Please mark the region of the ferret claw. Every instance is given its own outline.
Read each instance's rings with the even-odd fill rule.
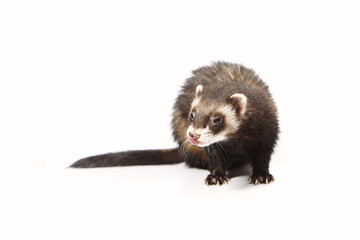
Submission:
[[[249,183],[252,184],[256,185],[261,184],[268,184],[273,181],[274,181],[274,177],[270,174],[260,174],[256,175],[252,175],[248,180]]]

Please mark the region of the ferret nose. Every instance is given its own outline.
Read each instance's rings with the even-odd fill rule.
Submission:
[[[199,134],[197,134],[189,133],[190,138],[191,137],[196,141],[199,139],[201,135]]]

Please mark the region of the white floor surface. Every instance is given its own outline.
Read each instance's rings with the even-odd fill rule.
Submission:
[[[0,240],[19,239],[103,239],[287,239],[360,239],[359,142],[360,22],[359,7],[356,1],[116,1],[45,1],[0,1]],[[252,186],[247,183],[248,169],[239,169],[228,185],[208,187],[203,183],[208,171],[188,168],[184,165],[123,167],[95,169],[66,169],[72,162],[90,155],[127,150],[169,148],[176,146],[172,139],[170,127],[172,107],[180,87],[193,70],[217,60],[221,60],[243,64],[254,69],[269,86],[279,109],[281,135],[269,169],[277,181],[267,185]]]

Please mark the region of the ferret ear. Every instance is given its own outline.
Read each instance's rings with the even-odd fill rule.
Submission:
[[[247,109],[247,98],[244,94],[237,93],[233,94],[230,98],[236,100],[237,110],[241,115],[245,114],[245,113]]]
[[[195,95],[198,96],[202,93],[203,88],[202,85],[198,85],[196,88],[196,92]]]

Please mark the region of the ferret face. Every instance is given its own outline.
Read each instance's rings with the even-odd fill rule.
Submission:
[[[246,110],[246,97],[242,94],[234,94],[229,96],[229,100],[233,100],[228,102],[220,104],[212,104],[203,99],[201,94],[202,92],[202,87],[200,84],[196,89],[196,95],[191,107],[190,113],[188,117],[189,121],[189,126],[187,130],[188,141],[192,144],[201,147],[205,147],[217,142],[228,139],[230,135],[236,132],[239,128],[241,122],[240,119]]]

